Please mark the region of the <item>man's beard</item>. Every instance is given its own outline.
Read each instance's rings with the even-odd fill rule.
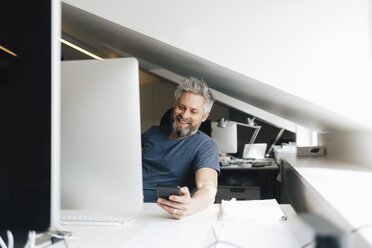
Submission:
[[[200,124],[198,125],[193,125],[193,123],[188,119],[183,119],[180,114],[173,119],[172,127],[172,131],[176,136],[180,138],[188,136],[193,133],[193,132],[199,128]],[[187,123],[188,123],[188,127],[186,129],[182,130],[177,130],[177,120]]]

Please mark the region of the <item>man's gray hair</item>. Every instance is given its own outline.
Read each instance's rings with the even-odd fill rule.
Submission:
[[[175,100],[178,101],[178,100],[184,92],[189,92],[194,94],[201,95],[205,98],[204,107],[204,113],[207,113],[211,111],[213,105],[214,99],[214,97],[207,84],[202,80],[192,77],[187,77],[189,78],[184,78],[180,83],[175,92]]]

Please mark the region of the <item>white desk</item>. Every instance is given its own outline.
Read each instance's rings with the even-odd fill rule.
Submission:
[[[133,237],[137,235],[146,226],[151,223],[183,223],[187,223],[208,224],[208,230],[204,239],[202,247],[206,247],[215,241],[212,225],[218,223],[219,204],[215,204],[204,210],[193,215],[185,217],[180,220],[173,219],[170,215],[154,203],[145,203],[141,214],[134,220],[120,227],[106,226],[64,226],[65,229],[71,231],[81,238],[77,240],[69,240],[68,243],[71,248],[77,247],[81,248],[90,247],[88,248],[101,247],[121,247]],[[278,225],[286,225],[285,223],[292,219],[296,219],[296,214],[290,205],[281,205],[281,207],[289,219]],[[63,241],[52,247],[64,247]],[[264,235],[270,238],[270,234],[269,232]],[[165,236],[163,240],[167,243],[167,237]],[[156,247],[157,243],[150,246],[152,247]],[[260,246],[251,246],[255,248]],[[300,241],[305,243],[307,241]]]
[[[284,186],[291,191],[292,203],[297,210],[320,214],[327,218],[348,233],[353,229],[363,226],[370,226],[372,223],[372,214],[371,216],[372,202],[370,199],[372,184],[372,170],[369,168],[334,159],[326,156],[308,156],[300,157],[290,154],[281,154],[280,156],[284,163],[283,170]],[[348,236],[351,243],[351,247],[372,247],[372,228],[361,229],[357,232]]]

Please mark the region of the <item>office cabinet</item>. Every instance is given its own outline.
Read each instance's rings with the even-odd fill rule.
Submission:
[[[223,185],[218,187],[218,192],[216,198],[216,203],[220,203],[222,199],[223,200],[230,200],[231,198],[235,198],[238,200],[253,200],[260,199],[260,187],[253,187],[235,186]]]
[[[220,203],[222,199],[226,200],[230,200],[231,198],[235,198],[239,200],[247,200],[270,199],[275,199],[280,203],[280,183],[276,180],[279,172],[279,168],[275,161],[270,159],[271,164],[263,167],[257,167],[233,165],[221,166],[221,172],[219,179],[218,191],[216,197],[216,203]]]

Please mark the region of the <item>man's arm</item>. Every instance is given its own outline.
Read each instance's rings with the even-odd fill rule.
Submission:
[[[188,187],[182,187],[181,190],[182,196],[171,196],[169,200],[162,199],[158,198],[158,205],[164,209],[175,218],[179,219],[183,217],[194,213],[204,209],[214,203],[217,191],[218,177],[218,173],[215,169],[209,168],[202,168],[196,171],[195,178],[197,190],[191,198]]]

